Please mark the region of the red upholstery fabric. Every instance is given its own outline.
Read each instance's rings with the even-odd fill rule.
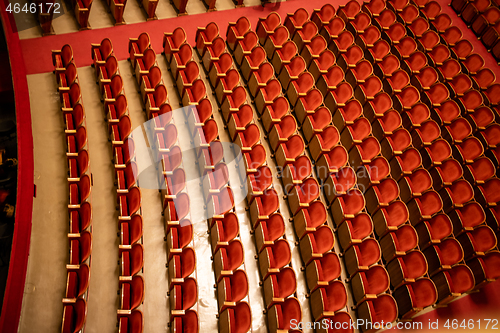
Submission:
[[[442,202],[440,196],[434,191],[429,191],[422,195],[418,200],[420,202],[420,206],[421,214],[427,216],[433,215],[437,212],[442,209]]]
[[[413,283],[411,285],[412,290],[415,297],[412,298],[413,302],[413,306],[419,308],[424,308],[431,305],[435,303],[437,299],[437,293],[436,288],[434,284],[430,279],[426,278],[421,278],[423,279],[419,279]]]
[[[427,269],[427,265],[426,260],[423,254],[419,250],[415,250],[406,254],[405,256],[401,257],[404,264],[403,270],[404,272],[404,277],[408,279],[414,279],[419,277],[426,273]]]
[[[408,178],[412,193],[421,193],[425,191],[431,187],[432,185],[432,180],[430,176],[428,171],[424,169],[418,169],[411,174],[406,178]]]
[[[417,246],[418,238],[417,234],[414,228],[410,225],[404,225],[390,235],[393,235],[396,247],[396,251],[406,252],[413,249]]]
[[[424,222],[429,224],[429,231],[430,229],[432,239],[437,239],[441,240],[450,235],[453,230],[451,222],[448,216],[444,214],[438,214],[430,220]]]
[[[397,227],[406,222],[408,219],[409,214],[405,204],[400,201],[396,201],[388,206],[382,209],[388,226],[393,226]]]
[[[440,260],[441,265],[453,265],[457,263],[463,259],[463,252],[459,242],[455,239],[451,238],[443,241],[435,246],[437,252]]]
[[[370,303],[370,307],[372,315],[371,321],[373,324],[378,323],[384,323],[393,322],[397,318],[398,312],[397,306],[395,301],[393,297],[389,295],[382,295],[371,301],[366,301]]]
[[[474,287],[475,283],[474,278],[472,273],[468,267],[464,265],[459,265],[446,272],[449,274],[450,280],[449,280],[451,292],[456,293],[463,293],[469,290]]]
[[[481,143],[478,139],[474,137],[471,137],[466,139],[460,144],[455,146],[459,151],[463,157],[464,161],[471,161],[475,159],[480,156],[483,152],[484,151],[483,147]]]
[[[350,190],[344,195],[339,199],[341,199],[343,204],[344,214],[357,214],[364,207],[365,203],[364,197],[362,193],[357,189],[353,189],[351,190]]]
[[[485,220],[486,216],[484,211],[482,207],[476,202],[472,202],[465,205],[461,208],[455,210],[461,221],[463,227],[472,228],[480,224]]]
[[[373,230],[373,224],[370,215],[363,213],[357,215],[354,219],[350,220],[345,220],[349,225],[351,233],[351,237],[354,239],[363,239],[371,234]]]

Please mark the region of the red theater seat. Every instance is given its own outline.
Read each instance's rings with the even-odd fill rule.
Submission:
[[[124,282],[120,285],[121,291],[121,295],[120,299],[121,303],[120,307],[118,310],[118,315],[129,314],[135,309],[143,303],[144,297],[144,280],[142,276],[138,275],[132,277],[132,280],[128,282]]]
[[[475,285],[474,276],[470,268],[465,265],[458,265],[449,270],[441,272],[431,278],[436,285],[438,292],[438,304],[444,304],[448,303],[462,294],[472,289]]]
[[[228,246],[229,242],[238,236],[239,232],[239,224],[238,219],[235,213],[230,212],[224,215],[222,219],[212,219],[212,223],[210,231],[210,236],[212,248],[212,252],[215,253],[219,250],[220,247]]]
[[[293,36],[292,40],[294,41],[297,46],[299,52],[302,52],[303,48],[307,45],[310,44],[313,37],[318,34],[318,28],[314,23],[310,21],[306,21],[303,25],[301,30],[296,30],[294,34],[292,34]]]
[[[284,305],[285,300],[290,296],[296,292],[297,283],[295,273],[292,267],[287,267],[283,269],[278,273],[270,275],[263,283],[265,304],[268,309],[275,305]]]
[[[199,333],[198,319],[198,315],[196,311],[192,310],[187,310],[184,315],[179,316],[175,316],[170,324],[170,333],[176,332],[189,333]],[[126,332],[136,332],[132,330]],[[118,332],[122,333],[122,331]],[[141,319],[142,321],[142,316]]]
[[[140,34],[138,38],[129,38],[128,50],[129,54],[129,59],[133,65],[135,62],[136,55],[142,55],[146,49],[150,47],[150,37],[148,33],[144,32]],[[134,67],[135,69],[135,64]]]
[[[410,82],[410,78],[409,76],[405,71],[401,70],[397,70],[393,73],[392,77],[386,78],[385,82],[384,83],[384,90],[391,94],[395,94],[400,93],[403,88],[407,87]],[[436,73],[436,77],[437,79],[437,75]]]
[[[321,35],[317,35],[312,38],[310,43],[303,48],[301,55],[304,59],[309,68],[313,60],[318,60],[323,52],[326,51],[327,43],[325,39]],[[328,69],[332,65],[333,65],[335,61],[335,57],[333,53],[328,50],[328,54],[331,56],[326,59],[322,59],[320,64],[326,63],[325,65],[321,66],[324,70]],[[330,60],[329,62],[326,60]]]
[[[500,200],[500,179],[493,177],[484,182],[484,184],[478,185],[475,188],[475,199],[481,204],[485,207],[495,207]]]
[[[314,87],[315,80],[311,73],[306,71],[299,74],[297,78],[290,83],[287,90],[287,95],[290,105],[294,106],[299,98],[305,96],[310,89]]]
[[[243,38],[236,43],[234,51],[234,58],[237,64],[240,66],[245,56],[250,54],[253,48],[257,46],[258,42],[258,38],[256,32],[249,30],[243,37]]]
[[[355,97],[359,100],[361,104],[365,104],[365,102],[369,100],[373,100],[378,93],[382,91],[382,82],[377,76],[373,76],[366,79],[364,83],[360,84],[356,89],[354,93]]]
[[[315,321],[320,322],[326,316],[331,316],[340,310],[342,310],[346,307],[347,303],[347,294],[344,283],[340,281],[333,281],[327,286],[316,289],[315,291],[311,293],[311,309],[313,317]]]
[[[271,79],[264,88],[260,88],[259,92],[257,94],[254,100],[256,109],[260,115],[262,114],[265,108],[269,105],[273,104],[274,100],[276,100],[282,93],[282,87],[279,79]],[[242,88],[245,93],[245,99],[246,97],[246,93],[243,87]]]
[[[365,197],[367,200],[367,209],[370,213],[374,213],[375,211],[384,207],[388,207],[395,200],[399,197],[399,188],[397,183],[392,179],[388,178],[383,180],[378,184],[373,186],[365,192]]]
[[[333,148],[327,153],[322,154],[316,163],[317,165],[318,178],[322,180],[326,179],[329,174],[336,172],[347,163],[348,159],[348,154],[346,150],[343,146],[337,146]]]
[[[302,129],[305,139],[308,143],[312,139],[314,135],[321,133],[332,121],[332,116],[328,108],[323,107],[319,107],[315,113],[306,117],[302,125]]]
[[[378,76],[379,78],[384,79],[392,76],[392,75],[396,70],[400,68],[400,63],[398,59],[395,55],[391,54],[389,54],[383,58],[381,62],[377,63],[374,67],[374,74]]]
[[[397,257],[403,256],[410,251],[416,248],[418,244],[418,236],[415,230],[412,226],[408,225],[403,225],[395,231],[389,233],[380,239],[380,245],[383,250],[383,256],[387,263],[388,262]]]
[[[253,173],[257,172],[258,168],[266,162],[266,152],[264,147],[260,144],[258,144],[249,152],[243,152],[243,156],[245,163],[246,168],[247,170],[247,174],[249,173]]]
[[[424,169],[419,169],[401,179],[400,179],[398,184],[400,189],[400,196],[403,201],[407,202],[413,198],[419,196],[431,187],[433,183],[432,179],[428,171]]]
[[[125,250],[121,252],[121,271],[119,281],[132,281],[133,277],[143,268],[143,264],[144,250],[142,244],[135,243],[129,250]]]
[[[373,214],[373,220],[374,228],[378,236],[383,236],[388,232],[397,230],[402,224],[408,221],[409,215],[408,209],[402,201],[397,200],[390,204],[385,207],[380,208],[377,212]]]
[[[234,67],[233,61],[231,56],[228,52],[223,52],[218,58],[210,59],[209,72],[209,77],[212,87],[215,87],[218,83],[219,79],[225,77],[228,70]]]
[[[318,28],[320,30],[320,34],[327,40],[331,41],[338,38],[340,34],[344,31],[345,31],[345,23],[340,17],[336,16],[330,20],[323,25],[319,25]]]
[[[461,234],[457,239],[461,243],[464,253],[464,259],[467,260],[473,258],[473,257],[484,256],[484,254],[496,248],[497,244],[497,239],[492,229],[487,226],[483,225],[477,227],[472,231]]]
[[[386,4],[384,0],[374,0],[376,1],[365,2],[363,3],[362,8],[363,11],[368,13],[371,17],[375,17],[379,16],[380,12],[384,10],[386,8]]]
[[[191,247],[183,248],[180,254],[175,254],[172,258],[168,263],[168,267],[169,287],[170,290],[177,284],[184,282],[184,279],[193,273],[196,266],[196,262],[195,253]]]
[[[497,251],[491,251],[484,256],[472,259],[467,262],[468,267],[473,271],[476,287],[476,288],[486,283],[492,282],[496,280],[500,277],[500,273],[499,269],[500,265],[500,253]]]
[[[54,70],[57,72],[65,71],[66,67],[71,63],[73,62],[73,51],[71,45],[67,44],[66,44],[60,49],[62,50],[52,50],[52,61],[54,66]],[[94,60],[94,52],[92,52],[92,57]],[[101,60],[105,60],[105,58],[103,59],[98,59]]]
[[[335,18],[336,10],[334,6],[328,3],[324,5],[319,9],[313,9],[313,13],[311,15],[311,21],[312,21],[320,28],[323,26],[328,24],[331,20]]]
[[[404,318],[410,318],[414,316],[425,308],[434,304],[437,300],[437,289],[433,282],[428,278],[421,278],[412,283],[402,286],[395,291],[393,295],[398,305],[399,314]]]
[[[463,36],[462,32],[458,27],[454,26],[447,28],[444,33],[440,34],[442,38],[447,43],[449,47],[454,47],[457,42],[461,40]]]
[[[356,182],[356,175],[354,171],[351,167],[345,167],[340,169],[336,172],[329,175],[323,184],[323,188],[324,192],[326,198],[329,203],[333,202],[336,196],[346,194],[346,192],[355,186]]]
[[[485,148],[491,150],[496,148],[500,142],[500,127],[497,123],[493,123],[489,125],[484,129],[475,135],[478,137]]]
[[[455,238],[449,238],[437,244],[424,250],[424,253],[427,259],[429,266],[429,271],[431,276],[440,271],[449,269],[456,264],[463,260],[464,256],[463,250],[460,244]]]
[[[328,47],[335,55],[337,57],[346,52],[349,47],[354,44],[354,38],[352,34],[348,31],[346,30],[342,30],[344,31],[338,33],[338,37],[334,39],[331,39],[331,40]]]
[[[368,119],[372,121],[378,118],[382,118],[386,112],[390,110],[393,106],[393,102],[388,94],[383,91],[375,96],[373,100],[369,101],[364,105],[363,109],[365,115]]]
[[[301,136],[297,135],[292,135],[287,142],[280,145],[276,151],[275,156],[277,165],[283,168],[286,165],[295,161],[296,158],[301,155],[304,151],[305,145],[303,140]]]
[[[369,15],[364,12],[360,12],[355,15],[354,19],[349,21],[347,24],[347,28],[354,36],[358,36],[363,34],[366,28],[370,25],[371,21],[371,19]]]
[[[330,252],[326,254],[321,258],[313,260],[306,268],[306,279],[310,292],[312,292],[318,288],[328,286],[330,282],[338,278],[341,272],[341,268],[338,256],[334,252]]]
[[[191,308],[196,303],[198,296],[198,292],[197,283],[194,278],[186,278],[182,283],[176,284],[170,292],[170,321],[172,321],[174,317],[185,314],[187,310]]]
[[[256,246],[259,253],[263,251],[265,247],[271,246],[279,239],[284,235],[285,231],[283,216],[279,213],[274,213],[270,215],[269,220],[263,220],[256,226],[255,230],[255,234]]]
[[[142,53],[144,54],[137,54],[135,57],[135,73],[138,84],[140,84],[140,83],[142,76],[147,74],[150,68],[154,65],[156,65],[156,54],[153,49],[149,48]]]
[[[384,57],[390,52],[390,47],[388,43],[384,40],[383,39],[379,39],[375,42],[374,42],[373,46],[366,51],[365,52],[365,58],[369,61],[373,63],[381,62]]]
[[[285,64],[284,67],[279,76],[280,82],[286,90],[289,85],[293,80],[297,80],[299,75],[306,69],[306,64],[304,59],[300,56],[296,56],[292,58],[289,64]]]
[[[486,157],[480,157],[471,164],[465,166],[464,178],[470,183],[474,185],[478,185],[482,184],[489,179],[495,175],[496,169],[494,165],[490,159]]]
[[[266,106],[262,113],[261,119],[265,132],[269,132],[273,126],[281,122],[281,119],[287,115],[290,110],[290,106],[287,99],[281,95],[273,101],[273,103]]]
[[[357,271],[365,271],[369,269],[369,267],[375,264],[380,261],[381,257],[381,253],[379,245],[377,241],[373,238],[364,239],[360,244],[356,244],[346,250],[344,254],[345,262],[347,271],[350,276],[354,275]]]
[[[283,25],[287,28],[291,35],[294,35],[296,31],[301,30],[302,30],[303,26],[309,18],[309,15],[307,11],[303,8],[299,8],[293,13],[287,13],[287,17],[286,17],[284,22]]]
[[[219,29],[218,25],[214,22],[209,22],[206,27],[198,27],[196,33],[195,42],[196,40],[196,48],[200,57],[203,57],[208,47],[210,47],[215,38],[219,36]]]
[[[378,27],[381,31],[386,31],[390,30],[390,27],[395,23],[397,18],[395,12],[390,9],[387,8],[380,12],[379,16],[374,18],[374,20],[372,20],[373,24]],[[391,43],[390,42],[389,39],[387,42]]]
[[[67,275],[67,281],[65,298],[63,298],[63,304],[74,304],[78,298],[85,294],[88,288],[89,284],[90,274],[90,270],[88,265],[84,263],[84,264],[79,265],[79,268],[75,270],[68,270]]]
[[[434,47],[440,43],[440,38],[438,34],[434,31],[430,30],[428,31],[423,33],[421,37],[422,38],[419,38],[417,42],[421,47],[423,49],[427,52],[431,52]]]
[[[104,38],[100,44],[91,44],[91,54],[95,68],[98,65],[103,64],[108,57],[110,55],[114,53],[112,44],[110,38]],[[66,49],[63,48],[61,51],[65,54],[64,59],[62,63],[72,60],[73,57],[72,48]]]
[[[349,21],[353,20],[356,15],[356,14],[360,12],[361,8],[360,4],[356,1],[352,0],[347,3],[348,4],[342,5],[340,5],[337,14],[340,17],[345,21]]]
[[[300,250],[302,259],[305,265],[308,265],[311,261],[322,257],[329,251],[333,248],[334,244],[334,236],[332,231],[329,226],[320,226],[313,232],[309,233],[303,237],[300,241]]]
[[[248,283],[248,278],[246,272],[243,270],[236,270],[232,275],[225,277],[218,283],[217,288],[217,295],[219,307],[219,313],[223,312],[225,309],[233,307],[244,298],[247,296],[249,288]]]
[[[351,286],[353,293],[354,299],[357,305],[368,299],[376,298],[376,296],[387,291],[390,283],[388,274],[384,267],[380,265],[374,265],[366,271],[361,271],[352,276],[351,281]]]
[[[271,333],[286,331],[292,331],[291,328],[294,322],[299,322],[302,317],[302,310],[299,301],[294,297],[290,297],[283,302],[276,304],[268,310],[267,314],[269,330]]]
[[[389,273],[391,281],[391,285],[396,289],[400,286],[406,284],[414,282],[418,278],[422,276],[427,273],[427,263],[425,258],[423,254],[418,250],[412,250],[405,255],[397,258],[387,264],[387,270]]]
[[[253,228],[255,228],[260,221],[267,220],[271,214],[275,212],[279,207],[279,201],[277,193],[273,188],[263,191],[263,194],[255,198],[250,205],[250,214]]]
[[[364,213],[360,213],[354,219],[347,220],[338,227],[337,231],[339,238],[340,245],[344,252],[351,246],[355,244],[359,243],[364,239],[372,234],[373,230],[373,224],[370,215]]]
[[[453,231],[452,223],[449,217],[445,214],[437,214],[436,216],[429,220],[423,222],[415,226],[418,236],[419,245],[421,249],[425,249],[429,246],[442,243],[440,242],[449,236],[450,236]]]
[[[382,295],[373,300],[368,300],[364,302],[359,305],[357,310],[358,318],[362,319],[366,322],[370,322],[374,325],[382,325],[382,323],[389,323],[395,321],[398,316],[398,311],[396,303],[393,297],[389,295]]]
[[[280,74],[282,69],[283,69],[284,65],[289,64],[291,60],[298,52],[296,44],[290,40],[283,43],[282,47],[276,50],[272,56],[271,62],[276,72],[276,74]]]
[[[177,27],[172,33],[166,32],[164,33],[163,42],[163,46],[164,52],[167,62],[171,62],[172,58],[175,53],[179,52],[181,47],[186,41],[186,33],[182,27]]]
[[[219,249],[213,256],[214,265],[214,269],[216,277],[216,283],[218,283],[225,277],[233,275],[235,270],[243,264],[244,260],[244,254],[243,247],[241,241],[237,239],[232,239],[227,246],[221,247]]]
[[[443,205],[442,201],[438,193],[432,190],[430,190],[422,194],[422,196],[412,199],[407,205],[409,213],[409,217],[411,224],[415,226],[415,225],[424,220],[430,219],[433,215],[437,213],[442,209]]]
[[[417,7],[412,4],[410,4],[404,7],[401,12],[398,13],[398,15],[401,19],[406,25],[410,25],[419,15],[419,11]]]
[[[226,38],[228,46],[230,50],[234,50],[237,42],[242,39],[245,34],[251,29],[251,24],[248,18],[242,15],[236,22],[229,22],[228,27],[226,34]]]
[[[238,303],[235,307],[228,307],[220,314],[219,319],[219,328],[220,332],[229,333],[245,333],[251,328],[252,320],[250,307],[247,302],[243,301]]]
[[[353,86],[355,86],[360,83],[364,83],[366,79],[372,75],[374,70],[370,62],[365,59],[358,61],[354,68],[349,68],[345,73],[345,80]]]
[[[286,193],[291,212],[294,215],[300,210],[309,206],[309,204],[318,198],[320,189],[317,181],[313,178],[308,178],[299,185],[296,185],[290,189],[289,188],[287,193]]]
[[[257,70],[252,72],[248,81],[248,88],[251,95],[255,97],[259,89],[266,86],[268,81],[274,77],[274,70],[271,64],[267,62],[265,63],[261,63]],[[234,87],[239,81],[239,74],[238,76],[238,81],[234,80]],[[229,70],[226,74],[227,78],[229,75]]]
[[[265,18],[259,18],[259,20],[257,24],[256,30],[257,36],[258,34],[260,44],[262,45],[264,44],[267,37],[268,36],[273,34],[275,29],[281,24],[281,19],[278,13],[274,12],[272,12]]]
[[[461,162],[465,164],[469,164],[471,163],[484,152],[484,148],[480,141],[476,137],[471,137],[464,140],[461,144],[454,146],[454,158]]]
[[[457,42],[453,48],[451,48],[452,53],[461,61],[463,61],[471,54],[473,50],[473,46],[470,41],[467,40],[467,39],[463,39],[458,42]]]
[[[427,105],[420,103],[416,103],[412,108],[402,115],[403,126],[409,130],[413,130],[421,127],[421,125],[427,121],[431,115],[431,113]]]
[[[75,303],[69,304],[64,304],[63,307],[62,333],[75,333],[81,331],[85,323],[87,315],[87,304],[84,298],[78,298]]]
[[[289,245],[287,240],[280,239],[272,245],[265,248],[258,256],[258,261],[262,280],[265,280],[270,274],[274,274],[279,272],[282,268],[290,263],[291,259],[290,245]]]
[[[451,219],[453,223],[454,233],[457,236],[464,232],[468,232],[472,231],[475,227],[483,223],[486,219],[486,214],[481,205],[474,201],[465,204],[463,207],[455,209],[455,211],[449,214]]]
[[[350,99],[352,100],[347,101],[344,106],[337,108],[333,113],[333,123],[337,128],[338,130],[342,132],[346,126],[352,126],[356,120],[356,119],[360,118],[363,112],[363,109],[360,102],[354,99]]]

